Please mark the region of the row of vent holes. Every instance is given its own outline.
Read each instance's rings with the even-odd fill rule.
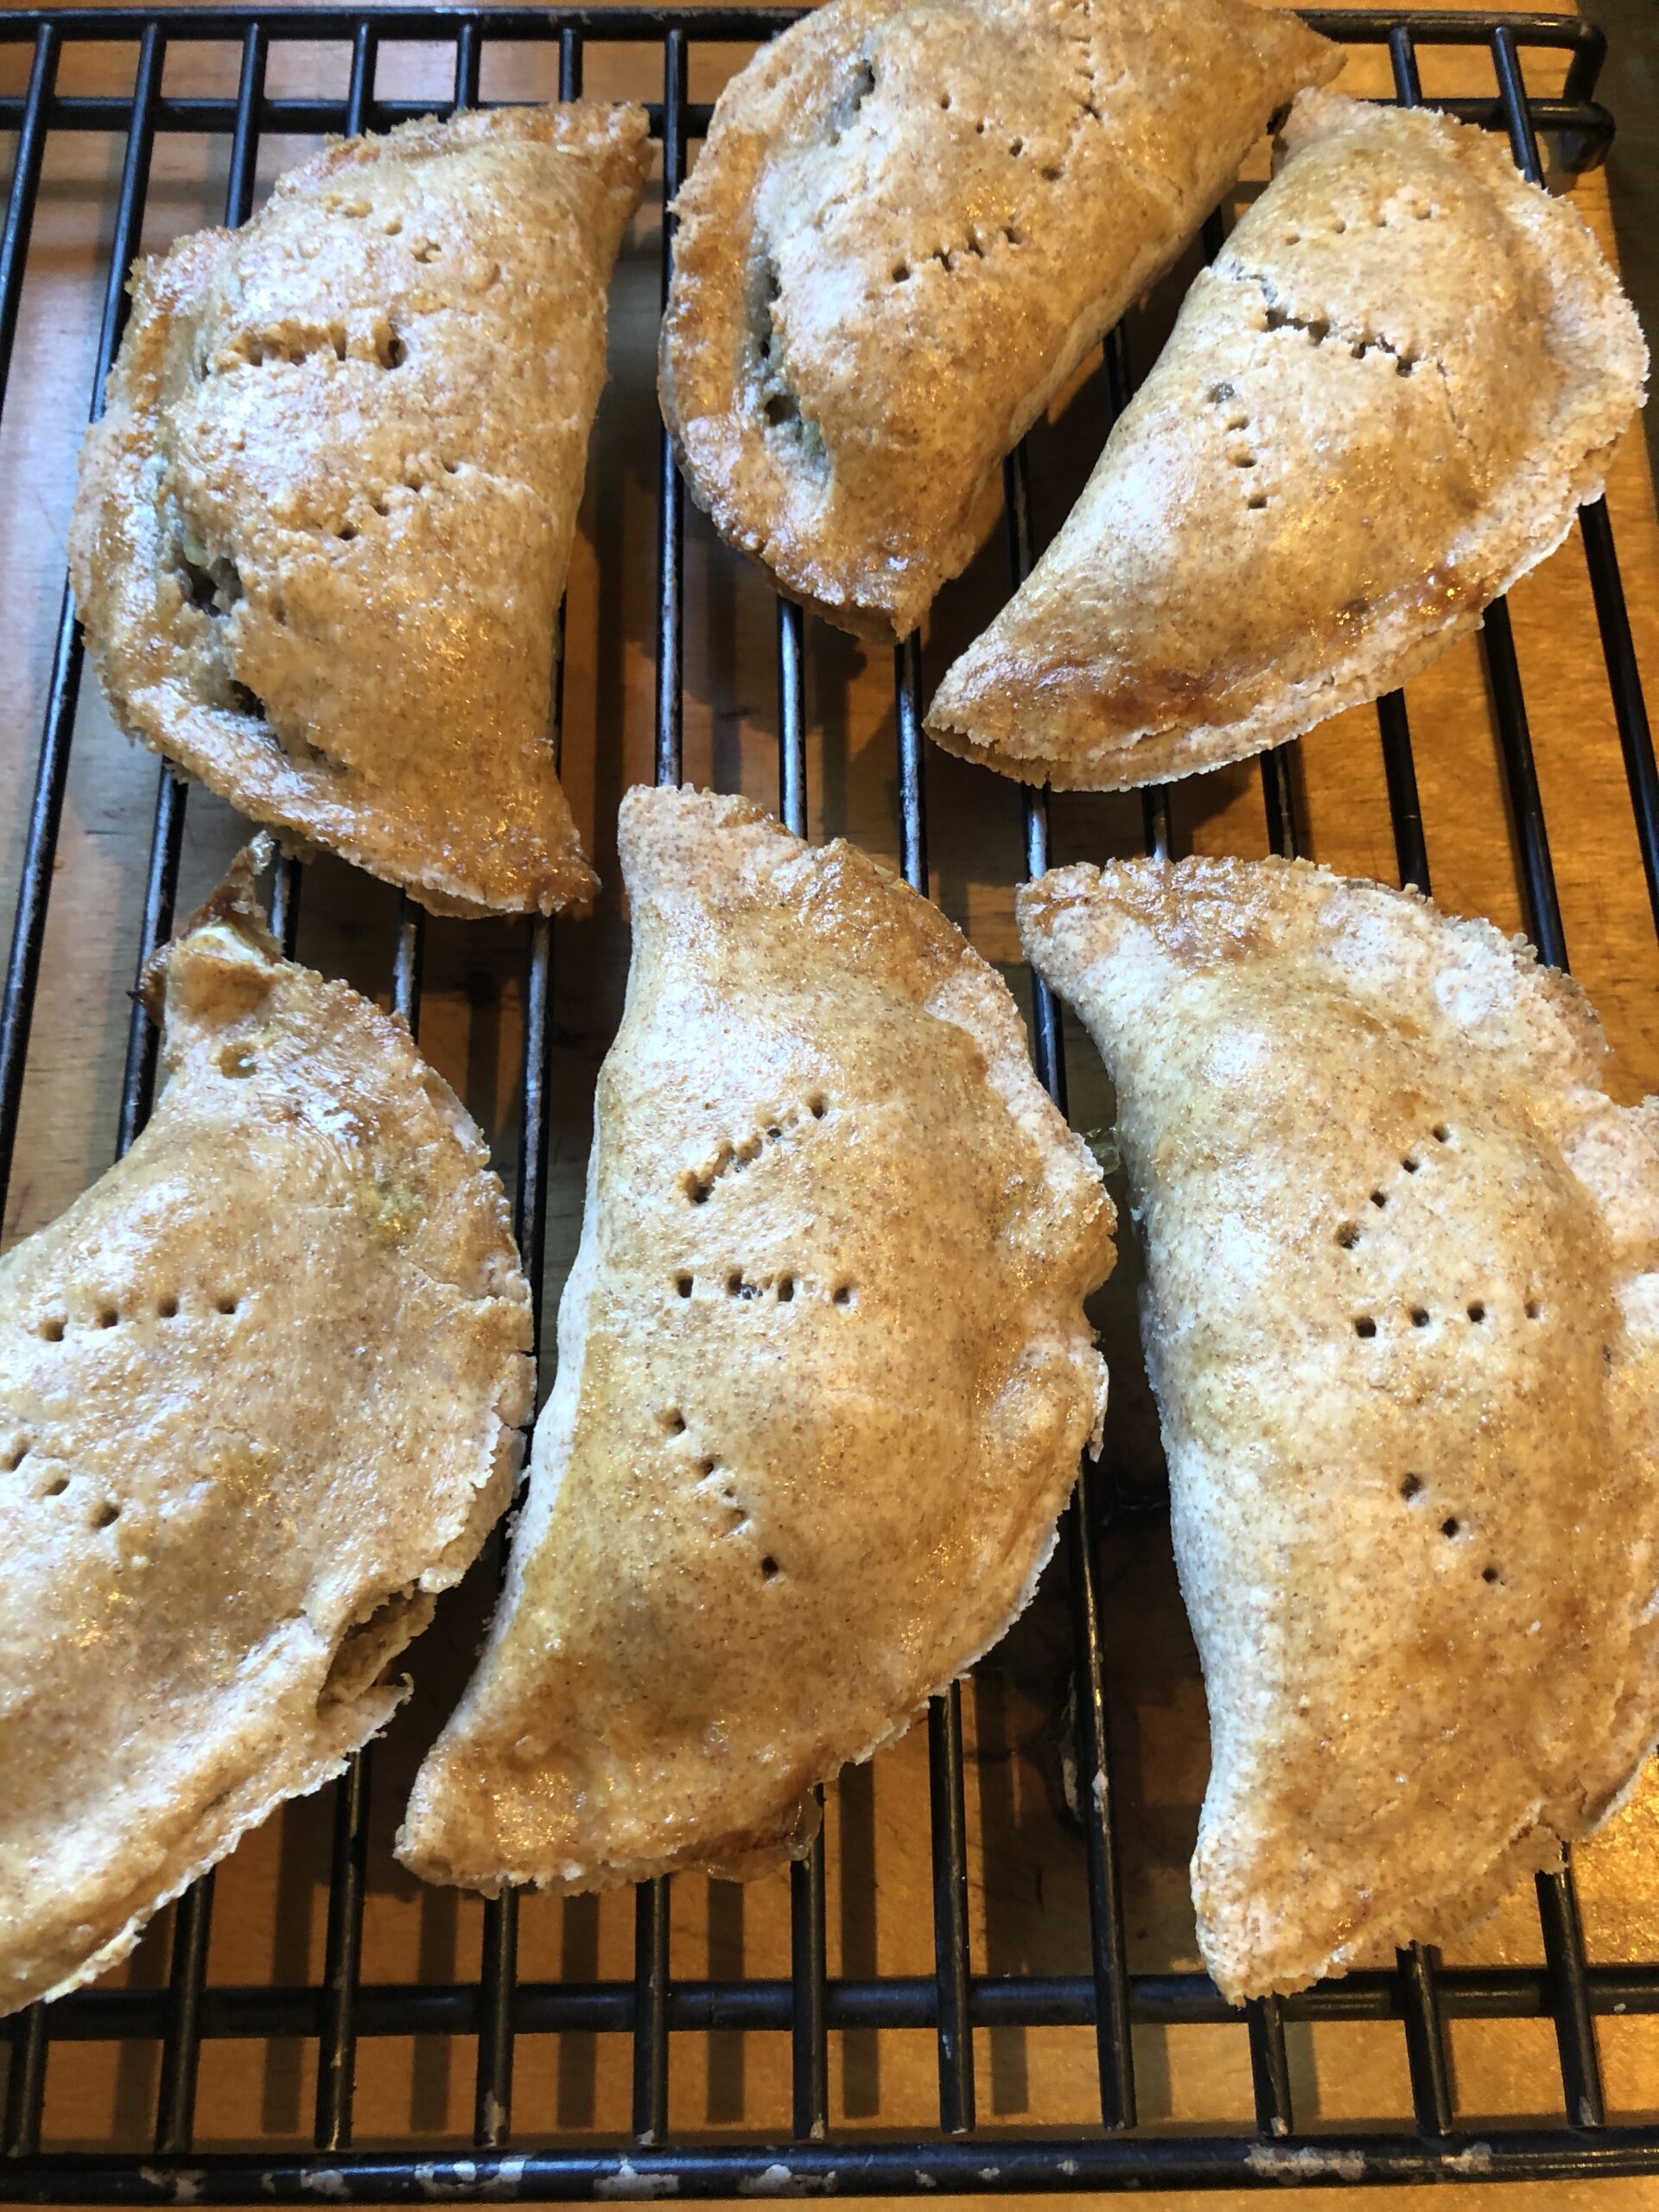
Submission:
[[[734,1271],[726,1278],[725,1294],[730,1298],[751,1300],[762,1295],[761,1287],[749,1282],[739,1271]],[[833,1304],[848,1308],[856,1302],[856,1287],[845,1280],[836,1286],[831,1294]],[[797,1291],[797,1277],[785,1274],[776,1280],[776,1298],[779,1303],[792,1303]],[[695,1276],[690,1273],[682,1273],[676,1277],[676,1291],[682,1300],[690,1300],[695,1289]]]
[[[742,1169],[760,1158],[766,1144],[780,1141],[785,1131],[785,1122],[781,1120],[766,1124],[765,1129],[737,1147],[724,1144],[710,1173],[702,1176],[689,1170],[681,1179],[682,1188],[695,1205],[706,1204],[715,1183],[727,1173]],[[822,1092],[813,1092],[804,1102],[813,1121],[822,1121],[829,1111],[827,1100]]]
[[[1336,1233],[1336,1242],[1344,1249],[1351,1249],[1357,1246],[1364,1232],[1358,1223],[1349,1221],[1341,1224]],[[1422,1163],[1415,1154],[1408,1153],[1402,1156],[1400,1165],[1406,1174],[1414,1175],[1420,1172]],[[1430,1133],[1435,1143],[1446,1147],[1450,1141],[1450,1131],[1444,1123],[1436,1123]],[[1373,1189],[1370,1195],[1370,1204],[1379,1211],[1386,1208],[1389,1203],[1388,1192],[1380,1186]]]
[[[1400,1496],[1406,1503],[1412,1503],[1424,1492],[1426,1486],[1422,1478],[1414,1473],[1408,1473],[1400,1484]],[[1448,1541],[1455,1541],[1462,1532],[1462,1524],[1455,1515],[1446,1517],[1440,1524],[1440,1534]],[[1489,1563],[1482,1570],[1482,1580],[1488,1585],[1497,1585],[1503,1579],[1496,1564]]]
[[[1413,219],[1420,222],[1432,219],[1440,212],[1432,206],[1413,210]],[[1345,233],[1349,227],[1346,219],[1339,216],[1333,219],[1329,226],[1331,231],[1338,235]],[[1290,228],[1284,234],[1284,244],[1294,246],[1302,241],[1303,232]],[[1386,210],[1379,210],[1370,220],[1374,227],[1391,227]]]
[[[1224,383],[1212,386],[1208,395],[1211,404],[1219,405],[1236,399],[1236,390],[1231,385]],[[1259,458],[1252,448],[1228,455],[1233,466],[1243,470],[1255,469]],[[1249,424],[1249,416],[1241,412],[1230,416],[1224,423],[1224,431],[1230,435],[1247,430]],[[1259,512],[1268,505],[1268,495],[1259,488],[1251,490],[1245,504],[1251,512]]]
[[[64,1339],[67,1325],[66,1316],[54,1314],[44,1318],[38,1325],[36,1333],[46,1342],[59,1343]],[[112,1329],[119,1325],[124,1317],[117,1307],[106,1306],[99,1309],[93,1325],[100,1331]],[[178,1317],[181,1308],[177,1296],[168,1295],[158,1301],[155,1310],[159,1319],[171,1319]],[[238,1310],[239,1300],[233,1294],[223,1294],[213,1301],[214,1310],[222,1316],[232,1316]]]
[[[416,495],[425,493],[434,480],[411,476],[403,479],[403,488]],[[360,534],[355,525],[346,523],[333,533],[340,542],[348,543],[353,541]],[[376,496],[372,504],[374,512],[383,518],[389,516],[391,511],[388,497],[384,493]],[[444,474],[454,478],[463,472],[464,463],[445,459],[440,465]]]
[[[910,262],[900,260],[893,264],[891,274],[893,282],[896,284],[907,283],[913,273]],[[1002,240],[1011,248],[1020,248],[1026,242],[1025,236],[1012,226],[1003,226],[1001,231]],[[985,250],[976,236],[970,235],[964,247],[953,250],[959,252],[965,251],[978,259],[985,258]],[[930,262],[937,262],[949,270],[952,266],[952,250],[941,248],[925,257]]]
[[[1378,1331],[1375,1317],[1364,1315],[1355,1318],[1354,1326],[1356,1334],[1367,1340],[1375,1338]],[[1433,1318],[1429,1309],[1415,1304],[1410,1309],[1410,1319],[1414,1327],[1423,1328],[1428,1326]],[[1483,1301],[1476,1300],[1470,1303],[1465,1310],[1471,1324],[1480,1325],[1487,1317],[1487,1306]],[[1535,1298],[1530,1297],[1525,1301],[1524,1309],[1527,1319],[1535,1322],[1541,1318],[1542,1307]]]
[[[1045,181],[1058,181],[1063,175],[1062,166],[1053,163],[1044,163],[1039,172]],[[1022,137],[1014,137],[1008,143],[1009,157],[1017,159],[1023,156],[1027,143]],[[947,92],[940,94],[939,105],[942,110],[950,111],[953,105],[952,96]],[[987,121],[982,118],[975,125],[976,135],[984,136],[988,127]],[[1098,120],[1098,112],[1090,102],[1080,103],[1084,111]]]
[[[687,1428],[684,1417],[678,1408],[667,1408],[658,1417],[664,1433],[671,1437],[683,1435]],[[760,1563],[763,1580],[772,1580],[781,1571],[779,1563],[772,1554],[766,1554]],[[699,1481],[705,1484],[718,1471],[718,1462],[705,1459],[699,1463]],[[747,1518],[728,1491],[726,1494],[728,1503],[744,1518]]]
[[[112,1525],[121,1514],[119,1503],[104,1497],[94,1506],[87,1524],[95,1531],[101,1531]],[[72,1478],[67,1474],[59,1474],[46,1481],[38,1494],[43,1499],[55,1499],[68,1491]],[[4,1465],[7,1472],[17,1472],[29,1455],[33,1446],[26,1443],[13,1450],[7,1457]]]

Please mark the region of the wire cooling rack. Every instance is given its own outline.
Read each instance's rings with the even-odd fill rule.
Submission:
[[[365,1982],[360,1971],[369,1847],[363,1763],[336,1785],[323,1972],[316,1983],[249,1988],[208,1983],[211,1875],[175,1907],[164,1987],[95,1987],[0,2024],[9,2057],[0,2154],[0,2198],[67,2203],[1020,2191],[1584,2176],[1659,2171],[1659,2126],[1607,2125],[1594,2023],[1599,2014],[1659,2012],[1659,1962],[1587,1967],[1572,1872],[1537,1879],[1543,1967],[1451,1969],[1421,1946],[1378,1971],[1231,2013],[1204,1974],[1129,1973],[1108,1719],[1096,1541],[1110,1510],[1086,1469],[1065,1518],[1078,1770],[1102,1782],[1080,1792],[1090,1938],[1070,1974],[979,1975],[971,1971],[960,1692],[933,1701],[928,1718],[934,1962],[931,1976],[827,1979],[824,1837],[791,1872],[789,1977],[692,1982],[671,1974],[668,1883],[637,1891],[633,1978],[583,1984],[518,1977],[517,1899],[487,1904],[477,1980],[420,1986]],[[474,104],[488,41],[556,42],[562,95],[580,93],[586,44],[618,41],[660,57],[651,113],[671,197],[709,111],[687,99],[688,46],[761,41],[794,17],[766,9],[343,11],[339,9],[21,11],[0,17],[0,41],[30,49],[27,92],[0,99],[0,128],[16,135],[0,257],[0,404],[9,377],[43,159],[54,132],[111,131],[124,138],[92,407],[119,340],[158,133],[197,132],[229,137],[228,223],[248,217],[261,134],[383,128],[432,104],[375,97],[381,43],[412,40],[453,51],[454,102]],[[1420,102],[1419,46],[1460,47],[1490,55],[1497,95],[1436,103],[1506,135],[1522,173],[1541,182],[1539,132],[1554,133],[1567,169],[1599,160],[1612,125],[1593,98],[1605,41],[1578,18],[1310,10],[1309,21],[1352,46],[1385,48],[1400,102]],[[10,1176],[83,660],[65,586],[0,1018],[0,1190]],[[474,2149],[466,2156],[352,2149],[356,2056],[365,2037],[476,2037]],[[669,2124],[669,2059],[674,2035],[719,2027],[772,2031],[791,2041],[792,2135],[785,2143],[677,2141]],[[199,2060],[213,2038],[315,2038],[315,2152],[194,2152]],[[1414,2120],[1402,2133],[1299,2133],[1284,2029],[1296,2020],[1397,2022],[1404,2035]],[[977,2132],[974,2028],[1093,2026],[1099,2125],[1037,2138]],[[1159,2134],[1138,2127],[1132,2024],[1228,2023],[1249,2041],[1255,2132]],[[632,2136],[605,2147],[514,2134],[515,2040],[562,2030],[631,2037]],[[153,2147],[140,2154],[41,2152],[48,2050],[70,2040],[160,2046]],[[1566,966],[1565,944],[1510,620],[1502,603],[1487,614],[1482,645],[1529,931],[1547,961]],[[1446,2025],[1454,2018],[1554,2023],[1562,2125],[1467,2129],[1455,2107]],[[841,2031],[931,2030],[938,2050],[938,2127],[899,2139],[830,2126],[829,2038]],[[1659,783],[1605,505],[1585,510],[1581,532],[1649,899],[1659,923]],[[547,1217],[552,931],[528,925],[517,1229],[532,1284],[541,1284]],[[655,769],[659,782],[681,777],[683,493],[664,438],[659,447]],[[913,638],[894,655],[900,857],[907,880],[928,887],[920,649]],[[803,616],[778,602],[779,812],[792,830],[808,830]],[[1427,890],[1428,868],[1405,701],[1379,702],[1380,733],[1401,880]],[[187,793],[160,772],[137,964],[171,931]],[[349,41],[352,72],[345,98],[268,97],[267,63],[278,41]],[[162,79],[168,44],[211,40],[240,48],[235,97],[169,96]],[[131,91],[115,96],[59,91],[65,49],[85,40],[137,46]],[[142,1128],[154,1085],[156,1034],[134,1008],[121,1092],[120,1148]],[[1281,854],[1299,848],[1292,747],[1260,763],[1269,842]],[[424,918],[400,903],[391,999],[418,1026]],[[1005,467],[1008,575],[1018,583],[1033,558],[1024,451]],[[1066,1083],[1056,1005],[1033,982],[1037,1069],[1063,1109]],[[1049,799],[1022,793],[1025,870],[1046,865]],[[284,863],[273,889],[273,925],[293,949],[303,871]],[[1567,56],[1560,97],[1529,96],[1523,65],[1548,54]],[[1147,849],[1169,851],[1167,793],[1143,794]],[[1117,332],[1104,348],[1110,405],[1128,398],[1128,350]],[[672,219],[663,224],[663,282],[672,265]]]

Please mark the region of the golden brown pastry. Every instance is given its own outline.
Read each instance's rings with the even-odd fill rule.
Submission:
[[[1305,92],[1288,118],[1285,165],[1192,288],[1162,358],[1117,425],[1072,514],[1018,594],[945,676],[926,721],[940,745],[1026,781],[1109,790],[1178,777],[1281,744],[1335,713],[1401,685],[1478,625],[1484,608],[1562,542],[1580,502],[1599,495],[1611,452],[1642,400],[1647,355],[1632,312],[1578,212],[1522,180],[1500,139],[1443,117]]]
[[[1081,1301],[1111,1266],[1113,1216],[1096,1166],[1033,1079],[1020,1020],[1003,984],[936,908],[845,842],[810,850],[745,799],[664,789],[627,795],[618,843],[636,931],[624,1022],[601,1076],[582,1244],[560,1307],[557,1382],[540,1419],[505,1594],[477,1675],[416,1782],[398,1855],[424,1877],[488,1890],[524,1882],[576,1892],[681,1869],[761,1872],[795,1842],[805,1793],[905,1729],[922,1705],[1000,1637],[1031,1594],[1083,1449],[1099,1432],[1106,1378]]]
[[[556,772],[547,731],[556,628],[606,359],[606,286],[649,162],[644,110],[582,104],[468,114],[334,144],[280,179],[265,209],[243,232],[199,232],[137,271],[132,319],[110,382],[108,410],[86,445],[70,541],[71,575],[90,646],[118,721],[254,818],[335,850],[442,912],[550,910],[588,899],[595,887]]]
[[[73,1989],[125,1956],[146,1921],[286,1799],[315,1789],[386,1721],[404,1693],[385,1671],[473,1559],[510,1491],[531,1402],[529,1301],[499,1188],[473,1122],[394,1018],[278,955],[253,904],[249,856],[150,971],[153,1004],[164,994],[163,1086],[150,1122],[127,1154],[57,1222],[0,1259],[0,2013]]]
[[[768,566],[780,587],[842,626],[879,640],[907,636],[982,537],[998,465],[1094,344],[1191,238],[1276,109],[1338,69],[1342,54],[1288,15],[1223,0],[832,0],[760,51],[720,98],[704,149],[682,194],[674,278],[662,331],[660,397],[693,496],[730,541]]]
[[[1452,919],[1419,897],[1294,863],[1197,861],[1059,869],[1020,893],[1020,932],[1032,961],[1083,1015],[1109,1068],[1147,1272],[1142,1324],[1167,1447],[1177,1563],[1205,1669],[1214,1760],[1192,1870],[1199,1941],[1217,1984],[1236,2001],[1386,1960],[1395,1945],[1456,1937],[1616,1804],[1659,1730],[1659,1099],[1625,1110],[1607,1096],[1605,1038],[1577,987],[1483,922]]]

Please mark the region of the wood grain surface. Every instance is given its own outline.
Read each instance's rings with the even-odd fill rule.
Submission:
[[[601,410],[569,601],[564,757],[568,788],[607,889],[593,920],[557,927],[546,1338],[576,1237],[594,1076],[619,1014],[628,947],[613,841],[620,792],[652,772],[658,427],[652,388],[660,194],[653,191],[625,251],[613,296],[612,379]],[[111,137],[56,135],[50,143],[0,445],[0,574],[7,667],[0,685],[0,898],[13,899],[61,593],[66,514],[90,385],[121,149]],[[54,1217],[111,1158],[157,764],[116,733],[90,676],[82,690],[5,1233],[10,1240]],[[1659,965],[1578,535],[1511,601],[1572,965],[1607,1022],[1628,1094],[1659,1085]],[[975,1967],[988,1973],[1077,1972],[1087,1954],[1081,1842],[1059,1789],[1069,1630],[1061,1576],[966,1690]],[[1174,1588],[1165,1526],[1129,1522],[1108,1540],[1103,1575],[1134,1967],[1196,1964],[1185,1872],[1207,1763],[1201,1681]],[[368,1981],[471,1979],[479,1961],[480,1905],[403,1875],[388,1852],[411,1769],[464,1679],[486,1599],[476,1586],[457,1595],[415,1655],[416,1696],[372,1757],[373,1831],[363,1969]],[[686,530],[685,773],[777,801],[775,614],[772,594],[691,514]],[[931,1972],[925,1732],[830,1791],[828,1853],[831,1975]],[[1408,696],[1435,894],[1516,930],[1522,918],[1479,651],[1451,653]],[[439,922],[429,925],[421,1042],[492,1135],[509,1182],[516,1162],[524,926]],[[892,660],[809,621],[805,662],[811,831],[898,856]],[[215,1983],[289,1982],[320,1973],[332,1806],[325,1792],[251,1835],[219,1875],[210,1973]],[[1021,820],[1017,787],[930,751],[928,798],[933,893],[1029,1002],[1011,918]],[[1326,725],[1303,746],[1297,775],[1306,850],[1340,869],[1395,880],[1376,715],[1367,709]],[[671,2120],[689,2137],[764,2139],[788,2133],[788,2037],[722,2033],[673,2039]],[[473,2043],[365,2039],[358,2067],[358,2141],[464,2146],[471,2125]],[[516,2140],[603,2140],[627,2129],[629,2047],[625,2036],[523,2037],[516,2072]],[[205,2048],[197,2123],[202,2146],[302,2145],[309,2139],[316,2051],[306,2044],[215,2044]],[[1087,2126],[1096,2110],[1090,2031],[1001,2030],[976,2036],[982,2121],[988,2132]],[[1298,2122],[1403,2124],[1410,2112],[1403,2037],[1395,2026],[1342,2024],[1290,2031]],[[673,1970],[689,1977],[788,1974],[788,1884],[681,1880],[674,1888]],[[1659,1795],[1649,1775],[1630,1807],[1579,1859],[1592,1958],[1659,1957]],[[1244,2029],[1135,2030],[1142,2119],[1155,2127],[1251,2126]],[[156,2048],[58,2044],[48,2068],[48,2145],[145,2145],[153,2125]],[[931,2036],[844,2032],[830,2039],[834,2123],[925,2133],[938,2120]],[[1560,2118],[1551,2030],[1544,2024],[1458,2023],[1452,2031],[1460,2110],[1471,2121]],[[300,957],[386,1001],[395,907],[392,893],[325,857],[307,870]],[[587,1980],[632,1975],[633,1909],[627,1896],[524,1905],[520,1972]],[[1621,448],[1609,493],[1641,662],[1659,699],[1659,534],[1641,437]],[[1051,533],[1097,454],[1108,421],[1098,361],[1088,364],[1032,440],[1035,526]],[[1133,1331],[1134,1252],[1127,1249],[1099,1313],[1114,1373],[1111,1471],[1135,1481],[1156,1469],[1156,1435]],[[1265,851],[1261,783],[1253,763],[1178,787],[1173,807],[1180,849]],[[156,149],[143,245],[220,218],[226,146],[170,136]],[[1659,2112],[1659,2021],[1610,2019],[1600,2029],[1610,2104],[1621,2118]],[[1097,858],[1139,848],[1139,799],[1073,796],[1053,808],[1053,858]],[[942,601],[925,647],[931,681],[1006,593],[1000,533]],[[186,817],[181,906],[206,893],[246,831],[227,807],[193,790]],[[451,56],[388,44],[379,67],[380,96],[445,99]],[[486,46],[484,97],[552,97],[548,48]],[[586,89],[602,97],[656,93],[654,48],[590,46]],[[345,84],[344,46],[281,43],[272,50],[272,92]],[[1535,1961],[1542,1950],[1529,1891],[1456,1957]],[[1072,1117],[1084,1129],[1109,1126],[1110,1096],[1086,1039],[1068,1029]],[[1659,2202],[1647,2183],[1506,2190],[1513,2209]],[[231,46],[175,44],[166,87],[234,89]],[[67,90],[130,84],[132,46],[72,47]],[[1136,366],[1147,365],[1180,295],[1179,273],[1132,319]],[[1492,90],[1485,63],[1424,50],[1427,91]],[[741,50],[693,45],[690,96],[711,99]],[[137,1984],[166,1980],[167,1915],[124,1970]],[[1588,175],[1573,197],[1611,241],[1605,181]],[[261,191],[306,145],[272,138],[260,148]],[[1377,54],[1357,54],[1344,85],[1360,92],[1388,89]],[[28,49],[4,48],[0,86],[21,87]],[[1557,89],[1560,68],[1546,61],[1533,89]]]

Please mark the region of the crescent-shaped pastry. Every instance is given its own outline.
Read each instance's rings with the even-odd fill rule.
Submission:
[[[1094,1163],[1034,1080],[1020,1019],[1002,982],[935,907],[845,842],[811,850],[743,798],[663,789],[626,796],[618,843],[636,931],[624,1022],[600,1077],[582,1244],[560,1306],[557,1382],[540,1419],[505,1594],[476,1675],[417,1778],[397,1850],[417,1873],[483,1890],[525,1882],[574,1892],[693,1868],[758,1873],[790,1850],[809,1789],[904,1731],[923,1704],[999,1638],[1031,1595],[1084,1447],[1099,1435],[1106,1376],[1082,1302],[1111,1266],[1113,1214]]]
[[[982,537],[997,467],[1086,353],[1194,233],[1276,110],[1340,67],[1341,53],[1292,16],[1234,0],[832,0],[761,49],[721,96],[703,150],[677,202],[681,223],[661,344],[661,403],[693,496],[731,542],[767,565],[781,588],[843,627],[880,641],[907,636]]]
[[[530,1306],[500,1190],[475,1127],[394,1018],[278,955],[254,906],[249,856],[151,969],[151,991],[164,994],[163,1090],[133,1147],[63,1216],[0,1260],[0,2013],[75,1988],[126,1955],[145,1922],[286,1799],[317,1788],[385,1722],[404,1694],[385,1671],[473,1559],[509,1495],[531,1402]]]
[[[596,887],[556,772],[547,730],[556,628],[606,362],[606,287],[649,162],[643,109],[581,104],[467,114],[334,144],[278,180],[266,207],[242,232],[201,231],[141,268],[105,415],[87,436],[70,538],[71,576],[92,655],[117,720],[254,819],[336,851],[442,913],[551,910],[588,899]]]
[[[1022,588],[944,677],[926,721],[938,743],[1008,775],[1065,787],[1114,790],[1182,776],[1274,747],[1408,680],[1478,624],[1483,609],[1562,542],[1580,503],[1599,495],[1613,448],[1643,399],[1648,356],[1631,309],[1577,210],[1524,181],[1500,139],[1446,118],[1303,92],[1288,118],[1285,165],[1192,288],[1163,355],[1117,425],[1073,512]]]
[[[1578,988],[1484,922],[1452,919],[1419,897],[1294,863],[1199,861],[1060,869],[1020,893],[1020,931],[1031,959],[1083,1015],[1110,1070],[1147,1274],[1142,1325],[1168,1458],[1176,1559],[1205,1675],[1213,1757],[1192,1874],[1200,1944],[1217,1986],[1235,2001],[1387,1960],[1396,1945],[1457,1937],[1617,1804],[1659,1730],[1659,1100],[1623,1109],[1606,1095],[1605,1038]]]

